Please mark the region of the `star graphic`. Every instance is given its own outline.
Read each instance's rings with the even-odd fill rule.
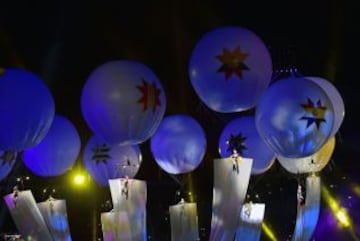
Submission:
[[[308,98],[306,103],[305,104],[301,104],[302,107],[306,113],[303,117],[300,118],[300,120],[306,120],[307,122],[307,126],[305,127],[308,127],[315,123],[317,128],[319,128],[321,123],[324,122],[326,122],[325,117],[325,113],[327,109],[327,107],[323,105],[322,104],[321,100],[318,100],[315,105],[314,102],[309,98]],[[307,114],[310,114],[310,116],[305,115]]]
[[[248,54],[241,52],[240,46],[236,47],[232,52],[226,48],[224,48],[222,53],[221,55],[217,55],[216,58],[222,62],[222,66],[216,71],[219,72],[224,72],[225,74],[225,80],[229,79],[232,75],[233,74],[237,75],[239,78],[243,78],[242,77],[243,70],[249,70],[249,67],[243,61],[247,58]]]
[[[99,164],[100,162],[104,162],[102,163],[107,164],[107,160],[111,158],[109,154],[107,153],[110,151],[110,147],[107,146],[105,142],[103,145],[99,145],[97,142],[94,148],[92,148],[93,153],[92,160],[95,160],[96,164]]]
[[[244,144],[244,142],[246,139],[247,138],[243,136],[242,133],[237,134],[239,135],[230,134],[230,136],[228,140],[226,142],[228,145],[227,152],[229,152],[232,154],[234,150],[236,150],[238,154],[242,155],[244,150],[248,149],[247,148]]]
[[[142,103],[143,105],[143,111],[145,111],[149,108],[151,108],[154,113],[157,107],[157,106],[161,106],[160,95],[161,91],[156,85],[154,81],[152,84],[147,83],[144,79],[141,85],[136,86],[138,90],[140,90],[142,94],[141,98],[136,102],[138,103]]]
[[[1,161],[2,159],[1,166],[4,166],[7,162],[10,166],[14,160],[15,162],[16,156],[16,152],[12,151],[4,151],[4,152],[0,157]]]

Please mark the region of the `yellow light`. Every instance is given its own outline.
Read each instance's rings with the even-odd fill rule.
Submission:
[[[352,226],[352,221],[349,216],[346,209],[341,207],[336,200],[330,193],[328,189],[324,186],[322,186],[322,194],[324,198],[324,199],[327,203],[336,219],[338,221],[338,225],[343,228],[351,228]]]
[[[188,188],[188,198],[189,202],[194,202],[195,197],[194,196],[193,180],[192,175],[187,175],[186,178],[187,178]]]
[[[85,182],[85,178],[84,174],[80,173],[79,173],[75,175],[74,178],[74,184],[78,185],[79,186],[83,185]]]
[[[346,209],[341,208],[341,209],[336,212],[335,214],[336,218],[339,222],[339,223],[341,226],[342,227],[347,228],[351,226],[351,222],[346,210]]]
[[[264,222],[263,221],[261,226],[263,231],[268,238],[272,241],[277,241],[277,238],[276,238],[274,233],[268,225]]]
[[[358,185],[353,185],[353,188],[352,188],[355,194],[360,197],[360,186]]]
[[[333,213],[337,212],[340,208],[340,207],[335,198],[333,197],[332,196],[329,191],[325,186],[322,186],[322,194],[324,198],[325,202],[326,201]]]

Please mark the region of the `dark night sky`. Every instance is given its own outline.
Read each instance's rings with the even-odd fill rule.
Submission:
[[[187,66],[192,49],[202,34],[216,27],[227,25],[237,25],[249,28],[259,35],[269,47],[275,68],[288,65],[296,66],[305,75],[322,76],[332,81],[343,97],[346,109],[345,119],[337,137],[336,148],[331,162],[322,173],[324,185],[334,185],[333,190],[340,198],[349,188],[351,182],[360,182],[358,172],[360,168],[358,158],[360,142],[357,111],[359,103],[356,94],[359,46],[358,9],[353,1],[322,0],[316,1],[215,1],[207,3],[198,1],[103,1],[3,1],[0,8],[0,67],[22,67],[33,71],[42,77],[53,93],[57,113],[67,116],[76,125],[84,144],[91,134],[82,117],[80,109],[80,95],[82,87],[91,71],[100,64],[113,59],[132,59],[145,63],[152,68],[162,82],[167,96],[167,107],[166,114],[187,113],[198,119],[205,129],[208,139],[208,150],[200,167],[190,174],[176,177],[183,183],[183,191],[188,188],[189,179],[193,180],[199,213],[199,226],[205,228],[204,238],[208,234],[211,215],[212,181],[212,159],[217,157],[217,140],[222,127],[233,115],[212,114],[200,101],[193,90],[188,76]],[[296,177],[288,174],[277,163],[267,173],[250,179],[249,196],[260,195],[260,201],[266,201],[267,207],[265,219],[272,227],[280,240],[285,240],[292,233],[296,211]],[[47,179],[35,177],[25,183],[26,188],[32,188],[36,199],[41,202],[46,197],[41,192],[43,188],[56,188],[58,197],[68,200],[69,218],[73,240],[80,241],[92,240],[94,236],[92,219],[94,208],[97,212],[107,210],[102,206],[109,197],[109,190],[93,185],[92,191],[81,191],[81,198],[73,194],[80,192],[69,189],[65,176]],[[148,232],[158,240],[170,240],[166,209],[177,201],[175,191],[181,188],[169,175],[159,169],[151,156],[147,142],[141,146],[145,159],[136,178],[148,181]],[[16,176],[31,174],[19,163],[6,181],[0,182],[1,195],[10,191]],[[13,229],[1,202],[0,233]],[[345,231],[333,232],[340,238],[331,240],[351,240]],[[356,210],[352,211],[353,219],[359,221],[359,203]],[[317,235],[317,240],[329,240]],[[264,234],[261,240],[267,240]],[[79,157],[77,165],[81,164]]]

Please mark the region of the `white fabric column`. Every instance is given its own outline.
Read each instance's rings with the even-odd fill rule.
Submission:
[[[127,212],[118,212],[112,211],[110,212],[102,213],[101,215],[101,219],[103,238],[104,241],[132,241],[131,236],[131,234]]]
[[[37,204],[47,226],[54,241],[70,241],[72,240],[69,227],[67,215],[66,200],[57,200],[51,197],[47,201],[41,202]]]
[[[250,177],[253,159],[237,157],[237,158],[229,157],[231,158],[215,159],[214,162],[214,179],[213,198],[213,202],[211,226],[210,241],[233,241],[234,239],[236,230],[238,226],[241,207],[246,196]]]
[[[199,239],[198,227],[197,208],[196,203],[188,203],[183,200],[177,204],[169,207],[170,218],[171,230],[171,241],[198,241]]]
[[[48,229],[44,220],[40,212],[36,202],[31,191],[29,189],[24,191],[17,191],[11,194],[4,196],[5,202],[9,210],[13,220],[19,232],[22,236],[24,240],[41,241],[51,241],[53,240]]]
[[[147,241],[146,218],[146,209],[147,193],[146,182],[138,180],[125,178],[119,178],[117,179],[110,179],[109,182],[110,189],[114,210],[116,212],[127,212],[131,233],[132,241]]]
[[[261,234],[261,226],[264,218],[265,208],[265,204],[263,203],[247,203],[242,206],[240,217],[240,220],[238,228],[236,232],[236,241],[256,241],[260,240]]]
[[[311,238],[316,227],[318,221],[320,209],[321,185],[320,177],[314,176],[309,176],[306,180],[306,193],[305,202],[301,204],[301,199],[300,195],[301,189],[298,189],[298,205],[297,216],[294,233],[293,234],[292,241],[309,241]]]

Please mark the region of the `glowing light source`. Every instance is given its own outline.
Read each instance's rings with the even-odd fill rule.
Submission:
[[[69,180],[71,185],[76,188],[83,188],[88,184],[89,178],[86,172],[80,168],[78,168],[72,172],[69,178],[70,178]]]
[[[347,228],[352,229],[352,221],[348,214],[347,210],[339,205],[337,201],[330,193],[328,189],[324,186],[322,186],[322,194],[324,198],[331,210],[334,216],[338,222],[338,226],[341,228]]]
[[[351,221],[346,210],[347,209],[341,208],[335,213],[335,216],[337,220],[338,220],[340,225],[345,228],[347,228],[351,226]]]
[[[272,229],[264,222],[263,222],[261,226],[262,229],[266,236],[272,241],[277,241],[278,239],[276,238],[274,233]]]
[[[77,173],[74,177],[74,184],[77,185],[83,185],[85,182],[85,176],[83,174],[79,173]]]

